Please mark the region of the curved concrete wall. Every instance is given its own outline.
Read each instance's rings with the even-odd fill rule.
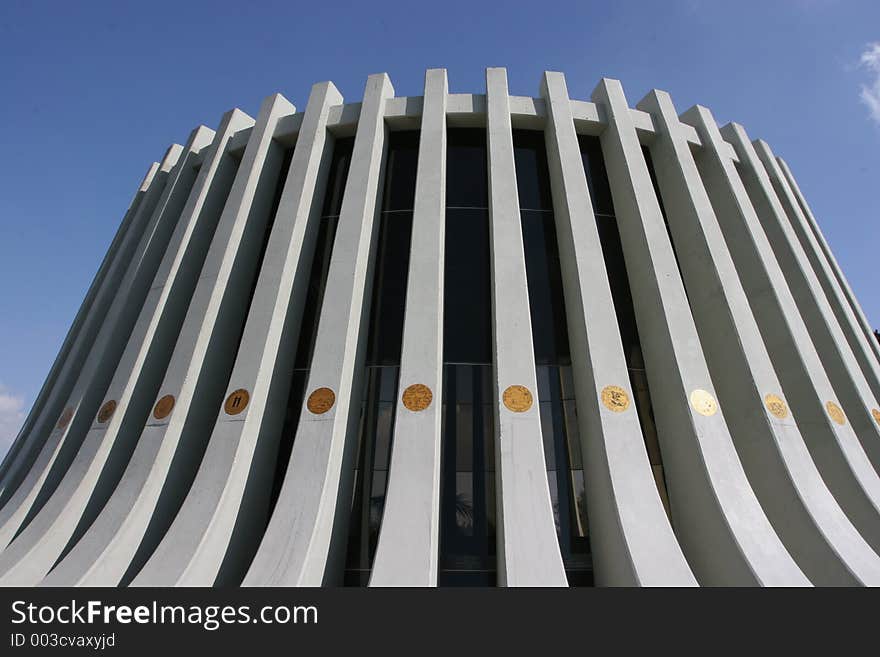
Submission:
[[[566,586],[567,578],[556,530],[537,396],[538,385],[512,136],[516,129],[543,131],[565,303],[594,578],[598,585],[880,585],[880,362],[870,329],[788,166],[734,123],[721,130],[702,106],[679,114],[668,94],[654,90],[632,109],[618,81],[602,79],[589,100],[572,99],[562,73],[544,73],[537,98],[509,95],[505,69],[487,69],[484,94],[450,94],[444,69],[427,71],[423,97],[396,97],[387,74],[368,78],[362,102],[346,104],[332,83],[316,83],[302,112],[278,94],[266,98],[255,121],[237,109],[225,114],[216,132],[203,127],[149,168],[20,434],[0,467],[0,585],[331,585],[341,582],[355,475],[372,288],[389,133],[420,129],[401,359],[387,486],[369,585],[436,586],[441,543],[444,278],[447,128],[484,128],[487,142],[493,384],[497,581],[505,586]],[[664,475],[651,466],[645,418],[637,415],[608,272],[578,142],[580,134],[598,138],[604,158],[652,403]],[[286,467],[276,465],[334,141],[355,137],[299,418]],[[425,404],[413,406],[402,395],[413,388],[430,393]]]

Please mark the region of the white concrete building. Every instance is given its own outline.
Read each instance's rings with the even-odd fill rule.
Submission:
[[[561,73],[545,73],[537,98],[509,95],[505,69],[487,69],[484,94],[451,94],[443,69],[427,70],[423,96],[397,97],[386,74],[369,76],[361,101],[346,103],[332,83],[315,84],[303,111],[278,94],[266,98],[256,119],[232,109],[214,131],[202,126],[148,170],[20,434],[0,467],[0,584],[29,586],[212,585],[528,586],[879,585],[880,572],[880,349],[787,164],[734,123],[720,129],[704,106],[679,113],[668,94],[655,90],[631,108],[618,81],[603,79],[587,99],[572,98]]]

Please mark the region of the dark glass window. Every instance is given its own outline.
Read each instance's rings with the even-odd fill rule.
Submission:
[[[494,416],[493,399],[490,256],[486,136],[484,129],[452,129],[447,134],[447,202],[445,236],[442,437],[439,586],[491,586],[496,584],[495,531]]]
[[[454,129],[447,132],[447,208],[471,208],[488,209],[488,173],[485,129]]]
[[[599,198],[593,197],[594,211],[619,329],[634,397],[634,401],[641,425],[646,448],[657,488],[668,514],[669,506],[653,410],[635,315],[635,311],[616,219],[609,190],[604,202],[602,198],[609,186],[598,137],[580,136],[579,140],[583,162],[591,192],[597,190]]]
[[[576,418],[577,408],[573,390],[565,306],[543,132],[516,130],[513,134],[514,151],[521,218],[534,349],[537,368],[538,396],[548,480],[560,547],[569,581],[572,585],[593,583],[584,494],[584,480]]]
[[[488,208],[446,208],[444,283],[444,331],[443,358],[445,363],[476,363],[483,364],[492,362],[491,295],[490,249],[489,240]]]
[[[289,460],[300,414],[316,338],[317,327],[343,195],[352,153],[354,137],[335,139],[321,215],[315,242],[307,293],[302,315],[289,396],[279,446],[268,518],[270,518],[282,486]]]
[[[419,139],[418,131],[392,132],[388,139],[388,148],[372,289],[366,365],[366,380],[363,394],[353,501],[349,527],[348,547],[344,582],[350,585],[364,585],[368,583],[384,506],[402,342]]]

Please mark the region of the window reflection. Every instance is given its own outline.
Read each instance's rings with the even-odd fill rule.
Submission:
[[[492,389],[491,294],[486,137],[484,129],[456,129],[448,131],[447,162],[447,195],[445,252],[442,438],[439,586],[493,586],[496,582],[495,539],[494,418]]]

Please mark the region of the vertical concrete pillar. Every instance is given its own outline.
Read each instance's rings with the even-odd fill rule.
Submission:
[[[759,159],[760,175],[757,183],[767,185],[764,197],[768,205],[767,210],[760,214],[765,229],[830,380],[842,404],[845,420],[851,423],[875,469],[880,471],[880,425],[871,412],[880,408],[861,369],[816,275],[786,213],[786,208],[791,212],[796,203],[787,188],[775,189],[773,181],[782,177],[772,153],[766,143],[759,140],[752,145]]]
[[[78,451],[83,438],[94,418],[137,316],[137,310],[146,296],[160,259],[177,219],[164,211],[174,184],[166,184],[161,191],[157,186],[155,195],[140,207],[150,216],[136,249],[126,252],[126,267],[124,277],[106,281],[118,289],[101,322],[101,326],[80,368],[64,405],[65,409],[54,427],[47,426],[49,418],[44,417],[31,436],[36,457],[29,465],[23,452],[19,454],[20,462],[14,463],[7,475],[10,479],[2,494],[8,500],[0,512],[0,546],[6,547],[24,523],[29,521],[55,489]],[[177,163],[183,147],[176,145],[169,149],[160,169],[167,175]],[[15,479],[22,482],[15,488]]]
[[[155,403],[139,442],[156,445],[153,449],[134,453],[130,467],[146,472],[144,485],[132,487],[131,494],[135,496],[121,527],[114,528],[113,543],[115,559],[105,558],[93,570],[96,577],[129,579],[145,559],[171,521],[192,480],[222,401],[222,396],[239,343],[240,329],[247,313],[266,227],[270,219],[275,185],[282,164],[283,150],[272,138],[278,121],[294,112],[293,106],[282,96],[274,94],[263,101],[214,233],[163,380],[151,402]]]
[[[274,462],[290,385],[290,371],[293,362],[321,205],[323,184],[332,144],[327,138],[326,125],[330,107],[341,104],[342,98],[331,82],[314,85],[303,119],[235,362],[224,398],[232,398],[243,390],[248,394],[248,404],[235,414],[220,411],[195,480],[140,581],[187,585],[208,585],[225,582],[224,565],[228,560],[240,569],[255,546],[264,527],[274,473]],[[135,535],[143,531],[155,500],[142,495],[143,512],[131,516],[120,533]],[[118,540],[101,556],[104,562],[121,558],[124,541]],[[150,476],[163,480],[171,464],[163,453]],[[87,581],[93,581],[100,571],[94,567]]]
[[[237,169],[235,158],[228,153],[228,143],[235,133],[253,125],[253,119],[237,109],[225,114],[211,144],[203,154],[203,163],[181,214],[180,223],[154,281],[151,294],[157,296],[148,313],[149,327],[120,400],[127,399],[124,411],[132,414],[131,421],[123,425],[114,418],[106,429],[119,435],[128,433],[141,438],[144,423],[150,414],[167,416],[174,408],[176,399],[166,398],[164,406],[152,408],[158,386],[165,372],[177,339]],[[145,487],[152,460],[160,449],[161,441],[139,440],[112,496],[76,544],[52,570],[46,582],[55,585],[73,585],[85,583],[82,574],[91,568],[99,572],[96,584],[118,585],[132,558],[132,554],[100,564],[102,552],[115,537],[130,515],[134,513],[139,492]],[[144,540],[142,533],[131,539],[138,546]]]
[[[878,551],[878,478],[850,424],[839,408],[839,403],[762,224],[761,216],[771,211],[768,193],[773,194],[766,174],[743,128],[732,123],[716,135],[714,124],[707,119],[699,124],[712,140],[724,138],[734,146],[742,176],[729,158],[714,156],[715,150],[705,151],[703,175],[718,208],[718,216],[726,241],[773,364],[801,433],[824,480],[851,521],[874,550]]]
[[[791,190],[794,194],[800,206],[806,223],[813,234],[821,252],[820,259],[823,255],[832,272],[833,277],[827,281],[833,285],[835,281],[841,290],[855,318],[856,323],[862,334],[867,340],[869,351],[873,352],[875,361],[880,359],[880,344],[874,335],[873,330],[849,283],[832,252],[822,231],[815,217],[787,163],[782,158],[776,157],[777,161]],[[858,356],[859,351],[851,339],[851,346]],[[843,322],[837,308],[835,308],[839,321]],[[880,394],[874,389],[875,396]]]
[[[807,268],[805,273],[831,335],[820,339],[825,345],[832,336],[839,350],[840,358],[852,382],[848,393],[838,392],[844,407],[864,443],[871,444],[875,457],[873,461],[876,468],[880,469],[880,404],[876,401],[880,395],[880,364],[874,356],[872,346],[868,343],[848,302],[827,260],[822,256],[820,247],[780,166],[768,145],[762,141],[757,141],[756,148],[784,211],[780,217],[792,252]],[[836,388],[840,386],[833,373],[841,367],[825,364]],[[821,354],[826,354],[827,346],[821,349]],[[813,317],[814,313],[806,313],[804,317]],[[876,346],[877,342],[871,335],[871,340]]]
[[[495,393],[496,433],[495,438],[497,506],[496,515],[498,583],[507,586],[567,586],[567,581],[556,534],[544,456],[537,393],[536,373],[512,137],[506,69],[490,68],[486,70],[488,167]]]
[[[745,475],[715,393],[666,228],[621,85],[617,81],[604,79],[593,93],[593,100],[603,104],[609,123],[600,138],[605,159],[643,348],[677,534],[696,576],[705,584],[809,585],[808,581],[773,529]]]
[[[243,582],[247,586],[272,585],[316,585],[335,580],[341,574],[351,502],[351,493],[366,344],[377,227],[378,191],[382,179],[387,130],[384,119],[385,102],[395,94],[387,74],[375,74],[367,79],[329,270],[306,390],[306,396],[282,489],[261,544]]]
[[[24,477],[35,469],[34,460],[38,458],[45,443],[54,430],[58,430],[58,424],[66,426],[70,423],[74,409],[65,405],[87,357],[92,351],[96,337],[106,322],[108,310],[113,302],[118,298],[120,285],[129,270],[138,266],[133,260],[137,249],[145,242],[155,207],[162,195],[173,161],[168,158],[176,152],[172,146],[168,151],[143,198],[133,215],[130,227],[125,233],[119,246],[118,256],[111,261],[106,274],[97,291],[91,308],[59,372],[42,411],[39,412],[27,434],[20,440],[14,457],[5,464],[5,471],[0,479],[0,505],[5,505],[4,511],[10,511],[8,503]],[[6,517],[0,511],[0,523]]]
[[[0,479],[5,475],[12,461],[22,447],[49,398],[54,386],[58,384],[58,379],[64,364],[75,344],[90,312],[100,289],[130,227],[139,207],[157,174],[161,165],[157,162],[152,163],[131,202],[77,313],[48,374],[15,440],[0,463]],[[61,410],[60,405],[63,400],[56,396],[56,407],[47,413],[52,417],[57,417]]]
[[[187,144],[181,172],[166,206],[166,211],[180,218],[170,239],[148,295],[105,395],[106,404],[116,404],[109,418],[98,417],[93,423],[70,469],[42,510],[0,558],[0,568],[6,569],[6,579],[24,584],[31,579],[38,582],[57,560],[68,541],[77,539],[87,528],[94,534],[103,524],[93,522],[99,511],[118,520],[130,509],[132,496],[116,487],[117,481],[128,482],[135,467],[129,461],[129,456],[156,449],[156,442],[137,442],[152,406],[194,288],[235,168],[229,155],[223,155],[227,142],[236,131],[252,124],[252,120],[239,111],[231,111],[225,116],[210,152],[197,177],[194,162],[197,153],[213,142],[214,132],[202,126],[193,132]],[[219,163],[223,157],[228,159],[220,171]]]
[[[446,114],[448,86],[445,68],[426,71],[416,182],[406,301],[397,404],[385,504],[370,582],[370,586],[436,586],[438,573],[440,492],[443,326],[446,181]]]
[[[614,305],[573,118],[564,74],[546,72],[540,88],[547,107],[546,142],[577,404],[579,432],[584,460],[591,549],[595,582],[601,585],[696,585],[695,579],[678,544],[657,491],[634,404],[625,357],[614,312]]]
[[[750,482],[780,538],[814,585],[880,584],[880,559],[853,527],[821,478],[790,412],[727,246],[709,197],[703,185],[684,130],[668,93],[654,90],[637,107],[651,114],[657,131],[650,149],[672,236],[700,339],[739,455]],[[702,143],[711,144],[709,136]]]

